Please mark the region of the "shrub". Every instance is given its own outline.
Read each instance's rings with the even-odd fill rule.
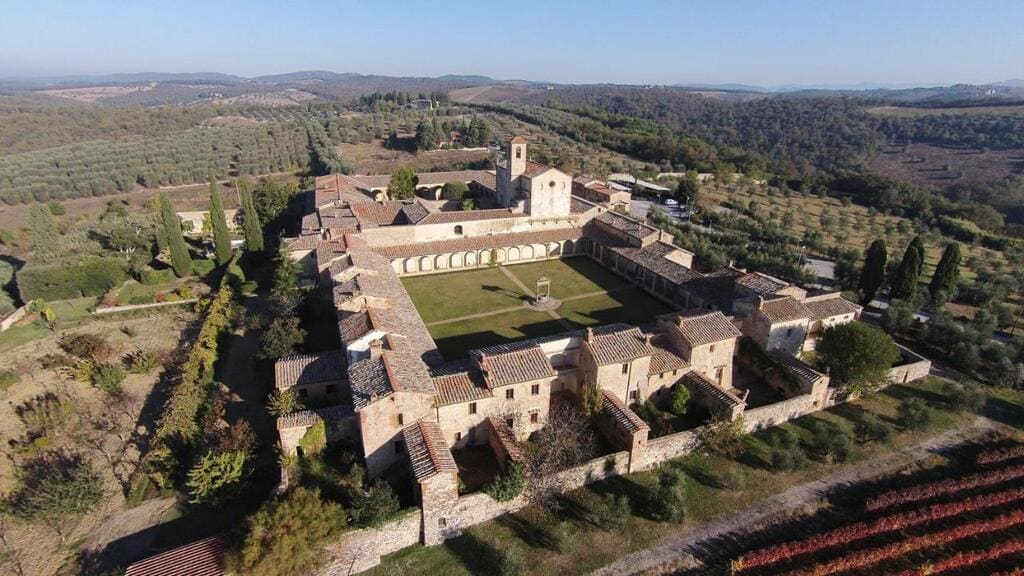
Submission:
[[[84,360],[92,360],[96,361],[105,359],[111,352],[111,348],[104,337],[97,334],[85,333],[77,333],[63,335],[58,343],[61,349],[71,355]]]
[[[519,496],[525,485],[525,481],[524,466],[520,463],[510,461],[505,471],[486,486],[483,491],[489,495],[497,501],[502,502],[511,500]]]
[[[441,191],[441,197],[446,200],[453,201],[461,201],[468,192],[469,190],[468,186],[465,182],[459,181],[452,181],[444,184]]]
[[[153,351],[137,350],[129,355],[124,359],[124,363],[129,373],[134,374],[149,374],[159,364],[157,356]]]
[[[57,264],[24,266],[17,273],[17,283],[20,295],[26,301],[39,299],[47,301],[53,301],[88,296],[99,296],[124,282],[128,277],[123,259],[117,258],[87,257],[78,262],[64,262]]]
[[[825,421],[816,421],[813,427],[811,442],[811,450],[826,463],[844,462],[853,454],[854,447],[851,435],[847,429],[833,422]]]
[[[22,422],[30,439],[53,435],[66,422],[72,411],[71,405],[51,392],[46,392],[26,400],[15,408],[15,413]]]
[[[213,452],[204,455],[193,467],[188,474],[187,485],[192,503],[206,503],[215,504],[229,499],[236,494],[246,474],[247,453],[241,450]]]
[[[616,495],[608,493],[603,496],[596,510],[596,522],[603,529],[609,532],[616,533],[621,533],[625,527],[628,519],[631,515],[631,510],[629,500],[625,495]]]
[[[793,433],[783,428],[780,432],[773,435],[770,442],[772,465],[776,470],[796,470],[804,468],[807,463],[807,457],[797,437]]]
[[[203,259],[199,260],[192,260],[191,267],[193,274],[200,277],[205,277],[215,270],[216,266],[216,262],[212,260]]]
[[[302,449],[304,454],[309,455],[315,455],[320,453],[325,449],[327,444],[325,423],[321,420],[314,424],[308,429],[300,440],[299,445]]]
[[[891,367],[900,359],[900,353],[891,337],[879,330],[860,322],[852,322],[826,329],[817,350],[824,364],[831,369],[832,378],[854,391],[860,393],[885,380]]]
[[[52,524],[60,532],[60,523],[67,518],[82,515],[97,505],[103,497],[102,481],[85,460],[79,455],[62,451],[52,451],[31,459],[19,469],[17,486],[5,499],[3,508],[16,517],[31,521],[42,521]]]
[[[346,513],[337,503],[322,499],[318,490],[299,487],[280,499],[267,502],[245,521],[245,534],[238,552],[229,556],[227,560],[229,571],[242,574],[259,574],[263,576],[289,576],[313,573],[324,554],[324,545],[337,536],[344,527]]]
[[[708,424],[701,433],[700,438],[703,444],[710,452],[731,458],[736,456],[742,452],[745,446],[746,431],[743,417],[732,420],[721,420]]]
[[[986,396],[984,392],[972,386],[965,384],[951,382],[947,382],[944,387],[950,405],[958,411],[977,412],[983,408],[986,402]]]
[[[670,409],[673,414],[680,415],[686,414],[691,396],[689,389],[680,382],[676,382],[671,389],[671,398]]]
[[[291,316],[284,316],[273,319],[263,334],[261,348],[257,354],[257,358],[267,360],[273,360],[293,354],[298,346],[303,342],[306,332],[300,328],[299,318]]]
[[[90,376],[90,381],[93,385],[102,390],[109,395],[114,396],[120,395],[123,391],[121,385],[126,375],[125,369],[119,364],[104,363],[100,363],[95,365]]]
[[[16,372],[9,370],[0,370],[0,391],[4,391],[17,384],[20,378]]]
[[[277,390],[271,393],[267,401],[267,410],[272,416],[279,417],[299,411],[304,409],[304,405],[293,390],[288,389],[286,390]]]
[[[352,517],[355,523],[364,527],[379,527],[388,521],[400,508],[398,499],[390,485],[382,481],[377,481],[369,489],[364,496],[356,501],[353,506]]]
[[[239,286],[239,290],[242,295],[250,295],[255,293],[258,288],[258,284],[254,281],[244,281]]]
[[[169,268],[159,270],[150,268],[145,268],[139,274],[139,282],[144,285],[154,285],[161,284],[173,281],[175,278],[173,270]]]
[[[858,440],[862,442],[874,441],[877,442],[884,442],[889,440],[892,435],[892,428],[873,413],[866,412],[859,415],[854,428],[854,432]]]
[[[48,353],[40,358],[40,366],[45,369],[73,368],[76,365],[77,361],[69,355],[61,353]]]
[[[521,576],[524,572],[522,553],[516,549],[510,547],[500,552],[500,556],[497,570],[498,576]]]
[[[898,423],[904,428],[910,430],[920,430],[926,428],[930,423],[932,419],[932,413],[925,402],[921,398],[912,397],[901,401],[898,407]]]
[[[651,504],[653,508],[653,515],[655,519],[666,522],[678,522],[686,515],[687,478],[683,472],[674,468],[668,468],[663,471],[659,477],[658,483],[655,487]]]
[[[731,491],[740,491],[744,489],[746,485],[746,476],[743,470],[739,467],[731,466],[725,469],[719,476],[719,483],[725,488]]]

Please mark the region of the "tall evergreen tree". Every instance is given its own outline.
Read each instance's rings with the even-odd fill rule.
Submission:
[[[237,186],[240,193],[243,223],[243,232],[247,249],[254,252],[261,252],[264,248],[264,242],[262,225],[254,203],[252,194],[247,181],[243,179],[237,182]]]
[[[929,291],[933,298],[940,292],[944,293],[948,296],[952,296],[952,293],[955,289],[959,274],[959,266],[961,259],[960,245],[954,241],[946,246],[929,285]]]
[[[32,259],[39,263],[52,262],[60,251],[62,243],[62,239],[57,229],[52,212],[46,204],[36,203],[31,206],[28,213],[27,221],[33,249]]]
[[[923,242],[919,236],[914,238],[908,246],[891,285],[890,295],[894,299],[912,301],[916,300],[918,281],[924,265],[923,256],[925,252]]]
[[[182,233],[181,221],[176,212],[172,201],[164,194],[159,194],[159,201],[161,224],[167,239],[170,255],[171,265],[177,277],[184,277],[191,274],[191,260],[188,248]]]
[[[858,288],[861,295],[861,304],[866,305],[873,300],[884,281],[885,272],[887,261],[887,249],[884,239],[875,239],[867,250]]]
[[[210,215],[213,231],[213,236],[217,265],[225,265],[231,258],[231,244],[230,235],[225,217],[222,200],[217,180],[211,174],[210,179]]]

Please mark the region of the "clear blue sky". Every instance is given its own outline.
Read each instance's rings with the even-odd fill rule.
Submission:
[[[498,78],[568,82],[809,84],[986,82],[1024,77],[1024,1],[871,0],[660,1],[454,1],[436,0],[316,1],[0,0],[0,77],[152,71],[169,72],[215,71],[249,76],[311,69],[396,75],[482,74]]]

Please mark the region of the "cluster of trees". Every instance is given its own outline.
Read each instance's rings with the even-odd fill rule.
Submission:
[[[139,139],[128,142],[102,140],[10,155],[0,156],[0,201],[10,204],[98,196],[127,192],[139,185],[149,187],[204,182],[211,172],[220,175],[232,174],[255,175],[298,169],[306,166],[310,159],[310,136],[301,124],[283,125],[250,125],[190,130],[170,135]]]
[[[477,114],[471,120],[468,125],[463,122],[450,122],[446,120],[440,120],[435,116],[429,120],[425,119],[420,121],[415,127],[415,142],[417,150],[433,150],[453,143],[450,133],[454,131],[461,132],[461,146],[474,148],[486,146],[493,137],[493,132],[488,122]],[[389,146],[395,148],[401,146],[397,132],[391,131],[388,142]]]
[[[352,170],[351,166],[341,158],[323,125],[316,121],[310,121],[305,124],[309,138],[310,158],[310,167],[314,174],[321,175],[335,173],[349,174]]]
[[[443,106],[451,102],[448,93],[441,91],[433,91],[428,94],[423,92],[416,94],[403,91],[378,92],[360,96],[353,103],[357,109],[373,112],[385,112],[400,108],[416,100],[426,100]]]

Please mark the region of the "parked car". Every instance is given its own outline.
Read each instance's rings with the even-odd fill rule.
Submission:
[[[673,199],[669,198],[668,198],[664,200],[664,204],[667,206],[678,206],[679,202]]]

